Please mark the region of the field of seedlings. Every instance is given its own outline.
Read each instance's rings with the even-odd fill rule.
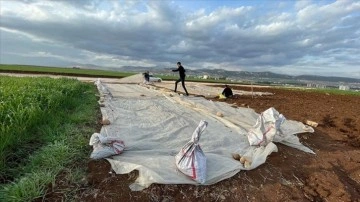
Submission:
[[[74,178],[81,176],[81,172],[72,163],[88,155],[86,148],[88,138],[96,127],[98,110],[95,94],[97,89],[93,84],[81,82],[77,80],[64,78],[59,79],[26,77],[22,78],[0,76],[0,201],[28,201],[44,195],[44,191],[49,184],[54,181],[56,175],[61,171],[67,170],[67,176]]]

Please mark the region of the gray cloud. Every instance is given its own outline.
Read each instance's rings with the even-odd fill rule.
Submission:
[[[270,70],[291,74],[310,74],[314,73],[328,75],[342,68],[343,75],[351,75],[359,77],[360,35],[360,3],[351,1],[340,1],[319,5],[314,2],[298,2],[289,10],[265,10],[261,7],[252,6],[230,7],[220,7],[212,11],[199,10],[195,12],[189,12],[179,5],[162,1],[101,1],[97,0],[65,1],[59,0],[47,1],[23,0],[2,2],[0,27],[1,37],[1,63],[15,63],[22,57],[21,61],[28,60],[30,64],[39,61],[51,65],[55,60],[57,64],[85,63],[108,66],[137,65],[151,66],[162,65],[171,65],[180,60],[190,68],[200,68],[204,67],[264,71]]]

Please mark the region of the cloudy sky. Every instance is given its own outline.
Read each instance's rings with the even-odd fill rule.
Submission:
[[[152,1],[128,0],[0,0],[0,64],[24,64],[54,66],[71,66],[79,64],[89,64],[112,67],[130,66],[161,67],[175,67],[176,61],[181,61],[185,68],[218,68],[230,70],[269,71],[294,75],[304,74],[360,78],[360,1],[356,0],[323,1],[319,0],[309,1],[241,0],[202,0],[179,0],[175,1],[157,0]]]

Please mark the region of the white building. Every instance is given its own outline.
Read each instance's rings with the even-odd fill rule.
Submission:
[[[308,83],[307,86],[309,88],[326,88],[326,85],[322,84],[312,83]]]
[[[350,87],[347,85],[339,85],[339,90],[350,90]]]

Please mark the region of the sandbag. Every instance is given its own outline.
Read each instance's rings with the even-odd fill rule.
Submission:
[[[286,120],[285,117],[272,107],[271,107],[260,114],[257,120],[255,125],[249,131],[247,136],[249,141],[250,145],[259,146],[265,146],[269,143],[273,141],[274,137],[276,134],[281,132],[280,129],[281,124]]]
[[[202,120],[197,127],[193,133],[190,141],[184,145],[180,151],[175,157],[176,165],[179,170],[186,175],[190,177],[194,180],[202,184],[206,182],[206,157],[198,143],[200,138],[201,133],[206,129],[208,123]]]
[[[122,153],[125,147],[124,143],[121,139],[113,137],[106,137],[101,134],[97,133],[95,133],[91,136],[90,140],[89,145],[93,146],[93,151],[90,156],[90,158],[95,159],[99,159],[104,158]]]

